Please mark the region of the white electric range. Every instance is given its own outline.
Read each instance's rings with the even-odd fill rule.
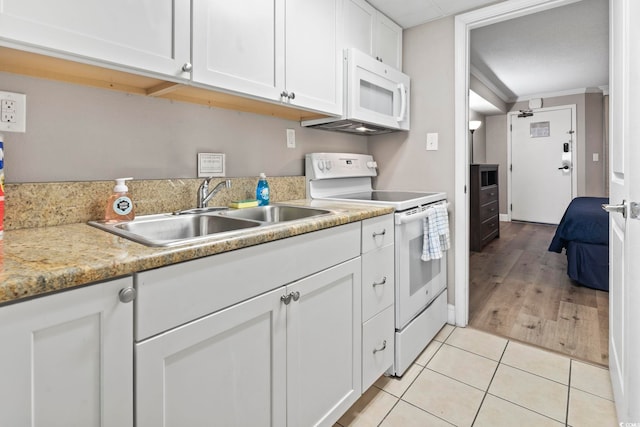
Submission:
[[[396,211],[394,215],[395,231],[394,237],[395,249],[395,351],[393,375],[401,376],[447,321],[447,295],[446,255],[439,259],[427,261],[421,260],[424,238],[423,222],[429,208],[437,204],[446,204],[446,192],[431,192],[376,190],[372,185],[372,180],[377,174],[377,164],[371,155],[339,153],[312,153],[306,155],[305,168],[307,197],[314,199],[392,206]]]

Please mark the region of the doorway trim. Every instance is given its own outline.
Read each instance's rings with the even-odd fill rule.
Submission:
[[[455,253],[454,257],[455,269],[454,291],[455,299],[455,322],[458,327],[468,325],[469,305],[469,195],[467,190],[469,186],[469,168],[468,147],[470,134],[468,130],[469,110],[469,81],[470,69],[469,52],[470,30],[511,19],[578,2],[579,0],[512,0],[456,16],[454,24],[454,55],[455,147],[454,157],[455,161],[455,192],[454,196],[455,208],[454,220],[455,232]]]
[[[563,109],[571,109],[571,124],[573,132],[571,139],[572,160],[571,180],[571,199],[577,196],[577,183],[580,172],[579,162],[577,161],[579,154],[579,150],[577,124],[577,104],[569,104],[530,110],[535,114],[547,111],[553,111]],[[516,111],[507,113],[507,133],[508,137],[507,150],[507,166],[512,165],[512,157],[513,133],[510,128],[513,117],[520,113]],[[507,172],[507,207],[511,206],[512,200],[512,176],[510,168]],[[512,221],[512,213],[511,209],[507,208],[508,221]]]

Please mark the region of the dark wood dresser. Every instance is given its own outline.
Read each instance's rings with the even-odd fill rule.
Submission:
[[[478,252],[493,239],[499,237],[499,199],[498,164],[470,164],[470,250]]]

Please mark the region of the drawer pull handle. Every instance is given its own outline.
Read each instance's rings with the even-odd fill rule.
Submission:
[[[386,229],[383,229],[382,232],[378,233],[379,232],[373,232],[372,237],[375,238],[378,236],[384,236],[386,233]]]
[[[385,339],[382,344],[382,347],[378,349],[376,348],[373,349],[373,354],[377,354],[375,353],[382,351],[386,349],[387,342]]]
[[[383,281],[377,282],[373,282],[372,286],[374,287],[379,286],[386,284],[387,278],[385,275],[382,280]]]
[[[298,301],[300,297],[300,292],[296,291],[291,293],[290,294],[294,302]]]

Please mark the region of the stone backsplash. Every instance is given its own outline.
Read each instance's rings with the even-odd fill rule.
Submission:
[[[26,183],[5,185],[5,207],[4,230],[41,227],[84,222],[102,219],[105,212],[106,202],[113,189],[114,181],[90,181],[80,182]],[[135,207],[136,215],[142,215],[169,212],[197,207],[197,190],[203,179],[163,179],[161,180],[135,180],[127,182]],[[272,202],[301,199],[305,198],[305,176],[292,177],[268,177]],[[209,202],[209,206],[228,206],[233,200],[255,199],[256,176],[247,178],[230,178],[232,182],[231,188],[222,190]],[[224,178],[212,179],[210,189]]]

